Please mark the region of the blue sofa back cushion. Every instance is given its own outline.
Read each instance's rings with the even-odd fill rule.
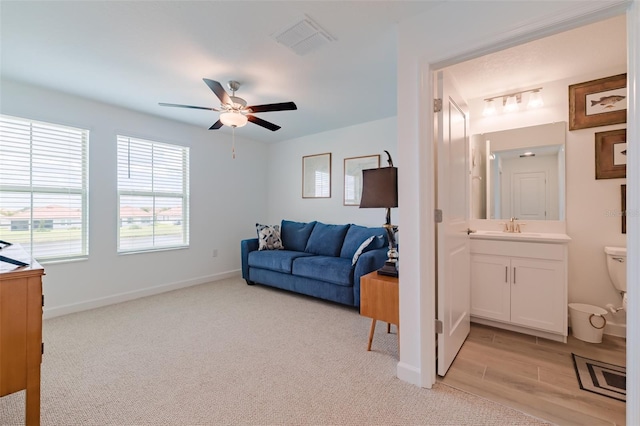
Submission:
[[[326,256],[331,256],[338,257],[340,253],[346,234],[350,226],[349,224],[343,225],[331,225],[318,222],[313,229],[306,245],[305,252]]]
[[[356,251],[365,240],[371,236],[375,236],[374,240],[367,247],[364,252],[384,247],[388,245],[386,230],[382,227],[366,227],[352,224],[346,234],[341,250],[340,257],[345,258],[352,259]]]
[[[316,224],[316,221],[307,223],[290,221],[288,220],[282,220],[281,225],[281,238],[285,250],[304,252],[310,235]]]

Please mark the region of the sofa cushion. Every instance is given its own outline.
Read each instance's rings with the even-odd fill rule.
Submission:
[[[278,250],[283,249],[283,246],[280,235],[279,225],[264,225],[256,223],[256,229],[258,236],[259,247],[258,250]]]
[[[315,221],[307,223],[282,220],[281,225],[281,237],[285,251],[286,250],[304,252],[310,235],[316,224]]]
[[[350,225],[330,225],[318,222],[313,229],[307,243],[306,247],[304,251],[320,255],[329,256],[339,256],[341,248],[343,244],[345,236]]]
[[[292,271],[293,275],[325,281],[344,286],[353,286],[353,270],[350,259],[346,259],[338,257],[317,255],[319,256],[313,256],[296,258],[293,263],[293,267]]]
[[[360,245],[371,236],[375,236],[374,240],[365,248],[363,252],[384,247],[388,244],[385,229],[381,227],[366,227],[352,224],[346,234],[340,253],[340,257],[352,259]]]
[[[284,250],[272,250],[268,251],[253,251],[248,254],[248,263],[249,267],[267,269],[279,272],[290,273],[292,272],[292,265],[294,260],[301,257],[313,256],[312,254],[308,253]]]

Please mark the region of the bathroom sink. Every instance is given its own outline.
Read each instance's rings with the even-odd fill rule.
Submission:
[[[548,233],[520,232],[522,233],[512,232],[514,233],[500,231],[488,230],[479,230],[470,234],[470,237],[474,239],[489,239],[494,240],[517,241],[545,242],[556,243],[565,243],[572,239],[565,234]]]
[[[512,236],[532,237],[536,236],[540,236],[543,234],[539,233],[535,233],[523,232],[518,233],[514,232],[512,233],[501,231],[478,231],[476,232],[481,233],[489,235],[503,235],[507,237]]]

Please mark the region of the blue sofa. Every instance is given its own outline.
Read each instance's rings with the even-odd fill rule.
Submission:
[[[360,307],[360,277],[381,268],[387,258],[388,242],[385,229],[381,227],[366,227],[353,224],[339,225],[332,225],[319,222],[297,222],[282,219],[280,230],[283,249],[259,250],[258,238],[241,240],[242,275],[248,284],[263,284],[347,305]],[[362,244],[369,240],[368,245]]]

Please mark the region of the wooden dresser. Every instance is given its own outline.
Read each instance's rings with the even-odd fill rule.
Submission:
[[[42,281],[44,270],[38,263],[29,258],[28,254],[18,245],[12,245],[0,250],[0,255],[19,260],[30,264],[21,268],[5,262],[0,262],[0,397],[26,389],[26,410],[25,421],[26,425],[40,425],[40,376],[43,347],[42,342],[42,322],[43,304]]]

